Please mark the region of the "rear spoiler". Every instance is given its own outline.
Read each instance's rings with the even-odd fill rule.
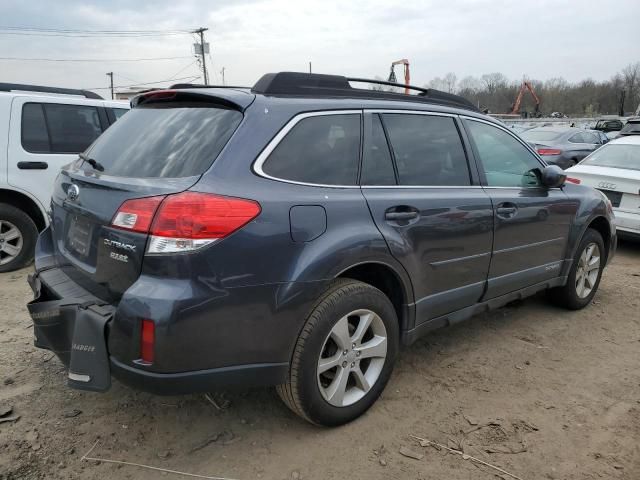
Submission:
[[[243,112],[249,107],[254,100],[256,96],[247,91],[224,88],[217,88],[191,88],[185,89],[179,88],[175,88],[163,90],[155,90],[143,93],[133,98],[130,103],[131,108],[152,104],[168,104],[176,102],[207,103]]]

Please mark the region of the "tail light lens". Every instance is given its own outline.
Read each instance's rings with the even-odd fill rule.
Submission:
[[[129,200],[123,203],[112,220],[112,226],[123,229],[141,233],[148,233],[154,215],[160,203],[164,200],[165,196],[156,196],[154,197],[149,197]]]
[[[543,156],[550,155],[559,155],[563,152],[562,151],[558,149],[544,148],[539,148],[537,151],[539,155]]]
[[[577,178],[569,177],[568,178],[567,176],[566,181],[569,182],[576,184],[580,184],[581,182],[581,180]]]
[[[255,218],[261,211],[260,205],[252,200],[195,192],[183,192],[172,195],[130,200],[122,205],[113,219],[112,226],[151,235],[147,248],[147,254],[171,253],[192,251],[214,242],[231,234]]]
[[[141,360],[146,364],[152,364],[154,360],[155,329],[155,323],[151,320],[143,318],[141,326],[140,355]]]

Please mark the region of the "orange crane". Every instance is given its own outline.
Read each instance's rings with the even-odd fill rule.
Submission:
[[[510,114],[519,114],[522,101],[524,95],[527,89],[529,91],[535,102],[535,116],[539,116],[540,99],[536,94],[531,83],[529,81],[523,80],[522,84],[519,91],[515,101],[512,107]]]
[[[400,64],[404,65],[404,69],[405,85],[408,87],[405,87],[405,94],[409,94],[409,90],[408,86],[410,85],[410,74],[409,61],[406,59],[402,59],[397,61],[392,62],[388,81],[391,82],[396,83],[396,77],[394,69],[395,66]]]

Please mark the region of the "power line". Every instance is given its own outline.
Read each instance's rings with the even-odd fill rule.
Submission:
[[[0,60],[13,61],[34,61],[57,62],[127,62],[150,61],[160,61],[193,58],[190,56],[177,56],[175,57],[162,57],[140,58],[118,59],[72,59],[50,58],[38,58],[16,57],[0,57]]]
[[[125,88],[141,86],[150,85],[161,83],[177,81],[182,80],[193,80],[200,77],[198,76],[189,76],[191,77],[174,78],[157,81],[140,83],[128,85],[117,85],[112,88]],[[95,87],[93,88],[85,88],[85,90],[104,90],[106,89],[108,90],[112,87]]]
[[[42,28],[30,27],[22,27],[0,26],[0,35],[40,36],[78,37],[149,37],[164,36],[187,35],[192,32],[189,30],[83,30],[61,29]]]

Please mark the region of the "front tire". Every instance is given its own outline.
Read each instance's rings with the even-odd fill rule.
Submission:
[[[0,203],[0,273],[16,270],[28,264],[33,258],[38,231],[34,222],[25,212],[9,204]]]
[[[606,252],[601,234],[593,229],[587,229],[580,243],[565,285],[549,291],[550,298],[557,305],[574,310],[582,309],[591,302],[599,286],[606,259]]]
[[[381,291],[365,283],[353,280],[340,279],[335,281],[313,309],[304,326],[296,344],[287,383],[277,387],[278,394],[287,406],[295,413],[312,423],[325,426],[335,426],[347,423],[362,415],[380,396],[392,372],[398,350],[399,334],[398,320],[393,305]]]

